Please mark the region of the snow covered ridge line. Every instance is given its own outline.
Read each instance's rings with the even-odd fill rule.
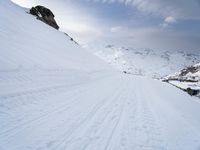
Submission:
[[[154,78],[160,78],[169,74],[171,74],[185,67],[199,62],[200,58],[200,57],[199,53],[193,51],[191,52],[179,51],[179,50],[171,52],[172,51],[158,50],[146,48],[142,48],[124,47],[125,46],[118,47],[118,46],[110,44],[102,47],[95,47],[96,45],[92,48],[96,50],[95,54],[102,59],[107,62],[114,67],[123,72],[127,72],[127,73],[135,75],[146,76]]]
[[[183,69],[180,71],[174,74],[166,76],[167,77],[162,78],[162,81],[167,82],[187,92],[191,95],[194,96],[194,95],[200,97],[200,63],[194,65]]]

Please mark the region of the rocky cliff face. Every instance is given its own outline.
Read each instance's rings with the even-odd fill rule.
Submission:
[[[33,16],[37,16],[37,20],[38,19],[49,25],[58,30],[59,28],[59,27],[56,22],[54,18],[55,17],[51,10],[43,6],[35,6],[37,7],[32,7],[30,10],[30,14],[35,15]]]

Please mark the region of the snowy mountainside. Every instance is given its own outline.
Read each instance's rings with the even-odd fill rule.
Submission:
[[[1,38],[0,43],[1,47],[0,56],[0,71],[25,70],[33,68],[44,69],[48,70],[51,69],[65,69],[94,70],[99,70],[107,68],[106,64],[96,58],[91,54],[70,40],[70,37],[67,37],[65,34],[54,29],[42,22],[38,20],[33,16],[27,13],[27,9],[19,7],[10,1],[4,0],[0,2],[0,17],[1,21],[0,26],[0,36]]]
[[[193,65],[185,68],[180,71],[175,73],[162,78],[163,81],[169,82],[169,83],[178,87],[182,89],[187,91],[189,94],[194,95],[198,95],[200,90],[200,63]]]
[[[0,20],[1,18],[0,28],[0,94],[5,95],[11,95],[22,92],[25,93],[32,90],[41,89],[66,85],[73,85],[91,78],[90,74],[107,70],[113,70],[101,60],[81,47],[70,39],[72,38],[63,33],[38,20],[33,16],[28,13],[28,9],[20,7],[10,1],[4,0],[0,2]]]
[[[200,63],[196,64],[192,66],[190,66],[186,68],[185,68],[178,72],[174,74],[170,75],[169,75],[166,77],[165,78],[169,80],[176,80],[189,82],[189,81],[193,82],[197,82],[200,81]]]
[[[144,48],[138,49],[127,47],[117,47],[113,45],[109,45],[100,48],[96,48],[95,53],[98,56],[116,68],[122,71],[132,74],[146,76],[154,77],[158,78],[167,75],[176,71],[186,66],[191,65],[198,62],[200,59],[200,54],[191,53],[182,51],[158,51],[151,49]]]
[[[200,104],[196,99],[168,84],[147,77],[135,76],[127,74],[111,69],[108,65],[73,42],[69,37],[40,21],[26,12],[24,9],[6,0],[0,0],[0,106],[0,150],[106,150],[197,150],[200,146],[200,121],[199,117],[200,111]]]

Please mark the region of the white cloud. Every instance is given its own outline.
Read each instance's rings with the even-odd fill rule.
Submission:
[[[110,31],[114,33],[115,32],[117,32],[121,30],[123,28],[120,26],[114,26],[116,27],[112,27]]]
[[[95,33],[99,33],[100,31],[92,26],[88,24],[84,24],[80,22],[74,23],[76,22],[71,23],[69,22],[67,23],[65,24],[67,25],[63,25],[65,30],[66,30],[77,33],[83,33],[88,32]]]
[[[178,50],[189,51],[194,50],[198,51],[199,49],[199,43],[196,41],[200,40],[200,36],[197,34],[199,33],[195,34],[188,32],[183,33],[181,32],[176,32],[168,30],[163,30],[163,28],[149,27],[150,28],[145,27],[131,28],[123,26],[123,30],[116,32],[111,35],[104,35],[108,37],[102,37],[101,42],[105,41],[107,43],[105,44],[111,43],[115,45],[122,46],[122,45],[127,47],[144,48],[149,48],[163,50]]]
[[[80,22],[78,22],[74,23],[76,22],[69,23],[71,22],[67,22],[66,25],[63,25],[62,23],[63,28],[61,28],[61,30],[69,34],[81,44],[84,44],[92,41],[98,38],[102,35],[102,32],[100,28],[96,28],[92,26],[89,24],[84,24]]]
[[[198,0],[133,0],[133,4],[141,11],[152,14],[152,13],[155,15],[160,15],[164,17],[173,16],[178,19],[200,19],[200,11],[199,13],[200,6],[197,1]]]
[[[164,21],[169,24],[171,24],[176,23],[176,19],[174,17],[170,16],[168,17],[166,17]]]
[[[109,3],[113,3],[115,2],[119,3],[123,3],[126,5],[130,5],[135,7],[140,11],[149,14],[159,15],[163,17],[173,16],[178,19],[196,19],[200,20],[200,1],[198,0],[89,0],[91,1],[96,2]]]
[[[170,16],[168,17],[166,17],[164,21],[161,25],[164,29],[165,28],[171,25],[172,24],[176,23],[177,21],[174,17]]]
[[[122,45],[128,45],[136,47],[143,47],[163,49],[199,49],[199,43],[200,37],[198,32],[193,33],[188,33],[188,31],[183,31],[182,33],[178,33],[178,31],[165,30],[162,28],[153,27],[149,28],[144,26],[143,27],[129,27],[125,27],[126,25],[120,22],[117,23],[117,26],[114,26],[108,22],[104,22],[92,13],[88,12],[83,8],[78,5],[76,6],[72,4],[73,0],[60,0],[56,1],[42,0],[25,0],[14,0],[19,1],[32,5],[29,2],[32,1],[34,3],[38,1],[42,2],[40,4],[44,5],[50,8],[54,12],[57,21],[60,26],[76,40],[79,42],[84,43],[92,42],[94,40],[98,40],[98,38],[101,43],[104,39],[107,45],[110,41],[106,39],[111,39],[116,43]],[[178,21],[182,19],[200,19],[200,14],[199,10],[200,4],[195,0],[84,0],[90,2],[98,2],[107,3],[111,4],[115,2],[119,2],[120,4],[129,5],[136,7],[140,11],[146,13],[157,15],[163,18],[162,27],[167,27],[172,25]],[[112,17],[110,21],[112,22]]]
[[[167,16],[164,20],[164,22],[160,25],[165,28],[172,24],[176,23],[177,21],[174,17],[170,16],[168,18]]]

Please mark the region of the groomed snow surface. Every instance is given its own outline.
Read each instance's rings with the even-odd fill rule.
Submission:
[[[113,70],[94,56],[69,40],[64,34],[46,25],[25,12],[25,9],[21,8],[6,0],[1,0],[0,3],[0,105],[0,150],[200,150],[200,106],[199,99],[191,97],[180,90],[168,84],[148,78],[129,75]]]

